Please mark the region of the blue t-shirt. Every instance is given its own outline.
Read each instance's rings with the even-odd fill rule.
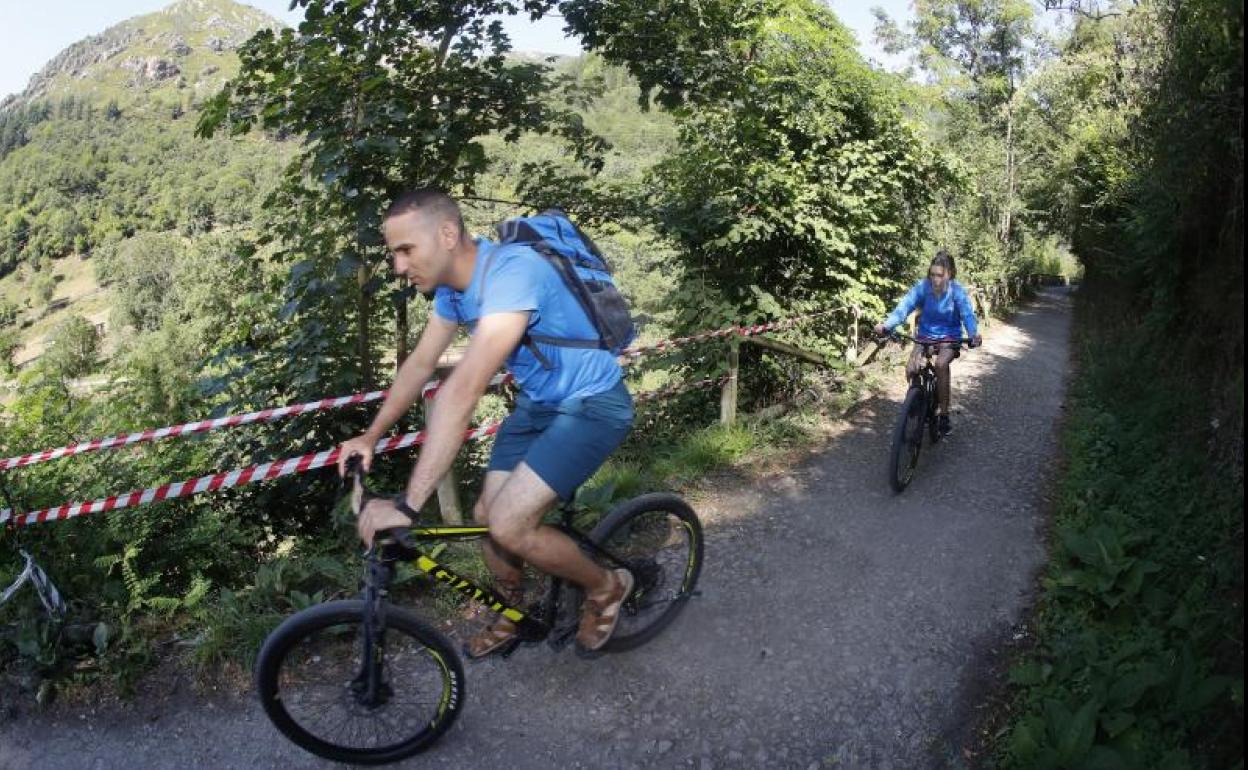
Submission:
[[[439,286],[435,291],[434,312],[443,319],[468,326],[472,334],[480,317],[494,313],[530,311],[528,332],[533,335],[578,339],[596,339],[599,335],[579,303],[550,264],[528,246],[516,244],[500,245],[483,238],[476,240],[478,250],[472,280],[463,293],[448,286]],[[547,370],[527,346],[521,344],[508,358],[506,364],[522,391],[533,401],[550,403],[608,392],[622,377],[622,371],[614,356],[607,350],[564,347],[535,343],[552,366]]]
[[[917,336],[931,338],[961,338],[963,325],[969,338],[977,335],[977,321],[967,292],[956,280],[950,281],[943,296],[938,297],[932,289],[929,280],[925,278],[917,282],[882,323],[890,330],[903,322],[916,308],[920,310]]]

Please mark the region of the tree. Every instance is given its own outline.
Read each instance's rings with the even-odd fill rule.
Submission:
[[[34,272],[30,282],[30,287],[32,292],[40,303],[44,305],[49,305],[55,294],[57,281],[51,270],[45,267],[44,269]]]
[[[576,89],[558,87],[545,64],[511,62],[505,56],[511,45],[494,15],[524,11],[538,16],[553,5],[545,0],[449,2],[382,0],[344,4],[320,0],[300,0],[306,15],[298,30],[261,31],[240,50],[241,72],[204,110],[198,126],[202,136],[226,129],[237,135],[258,126],[272,132],[308,137],[303,150],[289,168],[284,183],[268,203],[276,210],[271,240],[280,246],[275,258],[288,265],[285,318],[291,329],[277,365],[281,381],[300,387],[359,387],[373,382],[377,355],[374,328],[379,322],[376,293],[386,280],[386,260],[379,233],[382,205],[402,189],[426,184],[468,195],[487,161],[479,139],[494,131],[513,141],[526,131],[552,132],[568,139],[576,157],[592,169],[604,144],[585,129],[576,113],[554,104],[580,98]]]
[[[116,325],[127,325],[141,331],[150,331],[159,327],[175,288],[175,281],[185,248],[184,242],[176,234],[144,232],[100,250],[95,261],[96,277],[102,284],[113,284],[116,301],[113,310]]]
[[[6,377],[12,376],[15,370],[13,364],[13,356],[21,346],[17,330],[6,326],[0,326],[0,373]]]
[[[7,328],[15,324],[20,309],[12,302],[6,298],[0,298],[0,329]]]
[[[1026,0],[919,0],[909,30],[903,30],[879,8],[873,9],[877,19],[876,35],[889,52],[911,51],[917,64],[927,73],[935,96],[921,95],[917,109],[939,109],[940,119],[932,122],[935,141],[961,158],[970,178],[972,195],[949,199],[939,217],[945,223],[952,222],[940,244],[969,259],[972,269],[988,279],[1003,278],[1019,269],[1016,256],[1024,236],[1018,229],[1020,166],[1018,120],[1020,89],[1027,72],[1028,56],[1034,41],[1034,11]]]
[[[690,268],[710,285],[718,287],[734,313],[773,315],[804,300],[823,306],[845,301],[877,309],[912,263],[915,245],[921,240],[926,208],[954,179],[940,155],[917,138],[873,72],[859,59],[849,34],[831,14],[813,3],[793,2],[781,19],[762,24],[740,47],[751,52],[752,60],[720,99],[681,116],[681,149],[658,169],[665,223],[688,248]]]
[[[51,344],[45,356],[48,367],[63,379],[72,379],[82,377],[94,371],[98,367],[99,338],[95,326],[86,319],[77,315],[71,315],[56,328],[51,336]]]

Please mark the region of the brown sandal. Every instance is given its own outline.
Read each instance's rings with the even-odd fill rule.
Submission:
[[[627,569],[615,569],[613,573],[616,583],[616,588],[606,600],[601,603],[587,597],[584,602],[577,637],[578,645],[583,652],[597,652],[605,645],[616,628],[623,603],[632,592],[634,585],[634,578]]]
[[[464,655],[471,660],[481,659],[497,652],[505,651],[517,638],[518,629],[513,620],[500,616],[472,636],[465,644],[463,648]],[[524,597],[523,589],[518,586],[499,586],[496,590],[497,595],[509,604],[516,605],[522,602]]]

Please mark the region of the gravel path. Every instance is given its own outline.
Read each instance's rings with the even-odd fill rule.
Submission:
[[[589,662],[541,647],[522,650],[509,660],[468,666],[469,701],[458,723],[437,746],[402,766],[427,768],[943,768],[958,760],[985,676],[1027,604],[1036,571],[1043,561],[1043,515],[1067,370],[1069,303],[1065,292],[1051,289],[1005,324],[995,324],[984,348],[970,352],[955,364],[955,434],[922,457],[916,480],[902,496],[893,496],[884,477],[889,432],[902,393],[899,386],[858,406],[829,444],[786,473],[724,491],[698,506],[708,525],[708,556],[699,597],[663,636],[639,651]],[[181,698],[164,704],[136,702],[124,712],[30,715],[0,726],[0,768],[332,768],[290,744],[269,725],[253,700]]]

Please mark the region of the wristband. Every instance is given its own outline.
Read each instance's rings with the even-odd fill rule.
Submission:
[[[398,511],[409,517],[414,523],[418,516],[418,512],[412,508],[406,501],[406,493],[404,492],[395,495],[392,499]]]

